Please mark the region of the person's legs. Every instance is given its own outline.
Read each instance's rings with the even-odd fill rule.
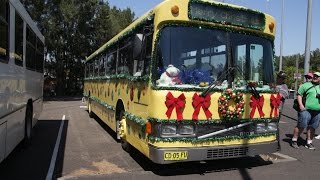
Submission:
[[[310,118],[311,118],[311,116],[309,112],[305,110],[305,111],[298,112],[298,120],[297,125],[294,129],[292,140],[292,147],[297,148],[298,148],[298,146],[297,141],[299,137],[305,128],[307,128],[308,123]]]
[[[310,149],[314,150],[315,148],[313,144],[312,145],[312,141],[314,137],[315,133],[315,129],[317,129],[319,125],[320,114],[318,114],[318,113],[314,111],[310,111],[311,116],[310,119],[309,123],[308,123],[309,125],[307,129],[307,142],[306,146],[309,150]]]

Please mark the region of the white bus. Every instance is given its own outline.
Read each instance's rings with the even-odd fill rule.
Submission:
[[[22,140],[29,145],[32,133],[32,129],[37,122],[39,115],[42,110],[43,92],[43,73],[44,51],[44,37],[19,0],[1,0],[0,3],[0,162],[2,162]]]

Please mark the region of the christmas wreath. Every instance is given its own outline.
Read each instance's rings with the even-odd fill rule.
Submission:
[[[221,117],[225,119],[231,119],[240,118],[240,117],[244,111],[244,106],[243,93],[239,92],[233,92],[232,89],[226,89],[219,98],[218,103],[218,110]],[[235,105],[233,110],[230,109],[230,101],[234,101]]]

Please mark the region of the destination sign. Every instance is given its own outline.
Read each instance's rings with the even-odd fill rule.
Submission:
[[[222,23],[240,26],[256,29],[261,30],[263,30],[265,26],[265,17],[263,13],[258,12],[246,9],[236,9],[229,6],[218,4],[193,2],[191,1],[189,5],[189,18],[192,19],[200,20],[204,21]]]

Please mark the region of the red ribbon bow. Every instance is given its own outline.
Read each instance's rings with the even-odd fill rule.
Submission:
[[[196,92],[193,97],[193,101],[192,104],[195,110],[194,111],[193,116],[192,114],[192,119],[197,120],[198,120],[198,116],[200,111],[201,106],[207,118],[208,119],[212,117],[212,114],[209,109],[210,105],[211,98],[209,93],[205,97],[199,96]]]
[[[181,121],[183,119],[183,115],[182,112],[185,106],[185,99],[186,99],[183,93],[177,98],[174,97],[171,92],[169,92],[166,97],[166,99],[165,103],[168,109],[166,113],[167,117],[170,118],[173,110],[174,108],[176,109],[177,119],[179,121]]]
[[[252,109],[250,113],[250,118],[254,118],[253,117],[256,110],[257,107],[260,116],[261,117],[259,118],[264,117],[265,114],[264,114],[262,110],[264,103],[264,99],[263,95],[261,96],[259,97],[261,98],[256,98],[253,96],[251,96],[250,100],[251,98],[250,106]]]
[[[278,115],[278,110],[281,103],[281,95],[278,93],[276,96],[276,97],[272,94],[270,98],[270,104],[272,108],[270,114],[271,119],[272,118],[272,114],[274,110],[274,117],[278,117],[279,113]]]

